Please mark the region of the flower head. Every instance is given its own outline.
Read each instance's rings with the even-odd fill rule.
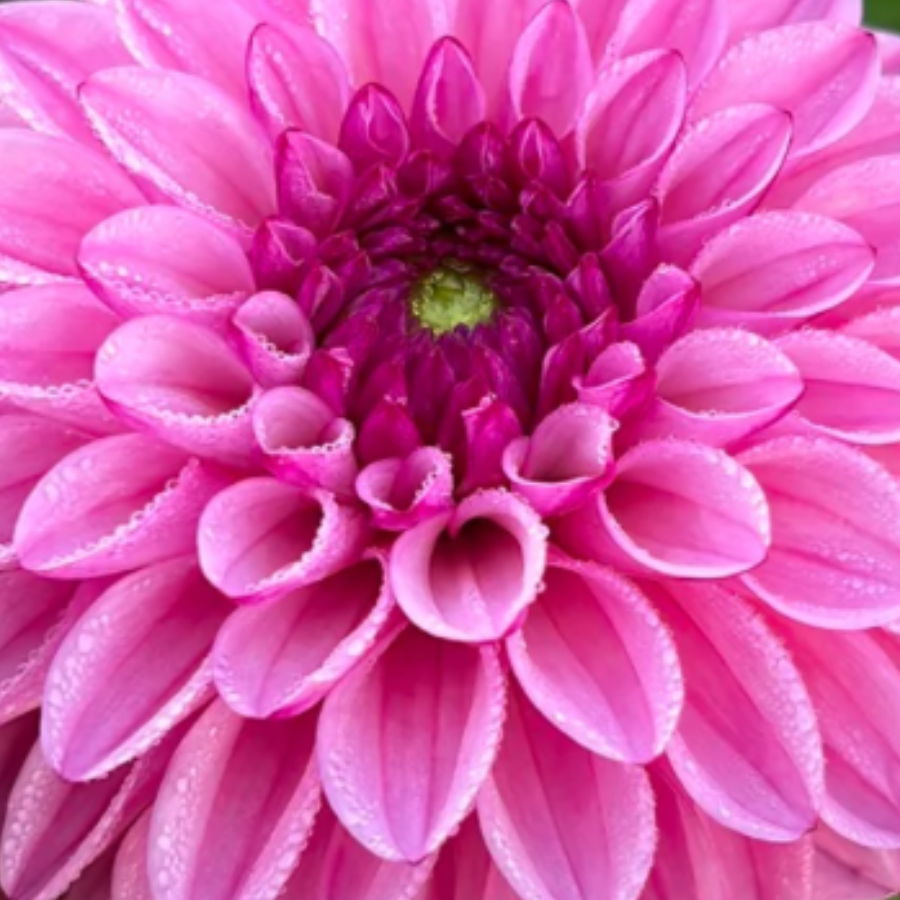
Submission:
[[[0,883],[10,900],[106,897],[122,900],[578,900],[859,900],[900,888],[900,731],[894,712],[900,696],[900,306],[900,91],[893,48],[860,29],[856,0],[379,0],[217,0],[214,11],[196,0],[49,1],[0,8]]]

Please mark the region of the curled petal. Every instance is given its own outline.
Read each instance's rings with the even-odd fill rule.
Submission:
[[[103,71],[91,77],[79,92],[91,124],[116,159],[136,176],[153,184],[156,189],[178,205],[198,212],[243,236],[276,210],[270,149],[249,112],[227,94],[201,78],[170,71],[127,67]]]
[[[540,900],[590,900],[597,897],[626,900],[637,897],[653,860],[655,841],[652,792],[643,769],[602,759],[576,744],[544,718],[518,689],[511,689],[501,751],[478,800],[478,812],[484,837],[494,862],[519,895]]]
[[[164,734],[211,697],[211,668],[207,659],[216,631],[229,613],[229,604],[204,581],[192,559],[181,558],[151,566],[123,578],[100,596],[72,627],[57,653],[48,675],[42,719],[42,743],[47,761],[68,780],[94,780],[144,753]],[[127,691],[128,704],[115,703],[122,691]]]
[[[679,578],[723,578],[754,568],[767,556],[770,538],[766,496],[751,474],[724,452],[683,440],[651,440],[636,447],[618,459],[615,479],[601,497],[559,521],[553,532],[565,550],[578,557],[608,563],[633,571],[649,570]]]
[[[653,372],[647,366],[638,345],[623,341],[609,345],[596,356],[585,375],[575,377],[573,381],[580,403],[596,406],[607,411],[613,418],[621,420],[633,409],[642,405],[650,395],[653,387]]]
[[[408,627],[370,664],[349,676],[326,700],[319,729],[318,756],[323,785],[330,804],[345,827],[367,849],[386,860],[422,861],[445,841],[470,810],[493,761],[500,738],[505,689],[497,651],[437,640]],[[433,752],[438,741],[443,752]]]
[[[765,561],[742,579],[761,598],[790,618],[825,628],[856,629],[885,624],[900,618],[900,486],[887,471],[858,451],[828,439],[789,437],[773,440],[743,453],[740,459],[760,483],[767,496],[772,523],[772,545]]]
[[[390,578],[397,602],[414,624],[433,635],[455,641],[480,642],[499,639],[513,629],[534,599],[544,572],[547,538],[536,513],[522,501],[501,489],[473,494],[464,500],[455,511],[429,519],[401,535],[393,547],[389,564]]]
[[[465,475],[460,489],[467,492],[480,488],[497,486],[503,482],[502,464],[503,454],[509,442],[521,436],[521,425],[518,418],[509,405],[491,395],[487,397],[477,406],[462,412],[465,447]]]
[[[405,158],[409,148],[409,135],[403,111],[394,96],[378,84],[369,84],[358,91],[349,104],[341,126],[339,145],[341,149],[354,163],[358,174],[374,166],[396,167]]]
[[[672,638],[644,595],[622,576],[593,564],[573,562],[559,555],[552,558],[545,574],[545,589],[530,610],[521,629],[506,640],[515,676],[530,699],[555,726],[589,750],[617,761],[644,763],[661,753],[673,732],[682,707],[684,692],[677,656]]]
[[[334,573],[358,557],[366,533],[362,515],[353,509],[339,505],[331,494],[320,491],[304,491],[269,478],[245,479],[222,492],[204,510],[199,535],[198,549],[201,566],[207,578],[227,596],[254,603],[282,595]]]
[[[362,471],[356,481],[357,494],[371,509],[374,524],[380,528],[393,531],[405,531],[433,516],[448,511],[453,505],[453,484],[452,459],[445,453],[434,446],[415,449],[408,457],[382,459],[371,464]]]
[[[540,423],[529,437],[518,438],[508,445],[503,457],[504,471],[514,490],[522,496],[543,516],[560,515],[581,505],[609,481],[613,472],[612,438],[616,426],[614,420],[599,407],[582,404],[571,404],[556,409]]]
[[[280,894],[306,843],[322,796],[313,759],[316,720],[310,716],[260,723],[239,717],[218,701],[205,712],[181,743],[169,766],[153,808],[148,845],[148,867],[154,896],[177,900],[195,900],[201,891],[205,900],[245,900]]]
[[[256,231],[250,249],[249,256],[259,289],[281,291],[295,296],[304,276],[303,266],[312,256],[317,244],[315,237],[308,230],[283,219],[271,218],[262,224]]]
[[[195,213],[175,207],[156,205],[136,208],[108,218],[87,234],[81,245],[78,256],[80,270],[93,291],[112,309],[125,318],[148,314],[167,313],[221,329],[241,302],[254,291],[253,275],[243,249],[235,239]]]
[[[124,572],[193,551],[195,546],[197,524],[202,509],[224,484],[223,478],[182,453],[146,436],[131,434],[97,440],[67,456],[41,479],[25,502],[15,530],[14,546],[24,568],[52,577],[89,578]]]

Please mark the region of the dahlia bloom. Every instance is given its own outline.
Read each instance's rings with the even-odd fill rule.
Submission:
[[[857,0],[215,0],[116,0],[115,4],[41,0],[0,8],[0,886],[9,900],[861,900],[900,888],[900,144],[900,54],[861,28]]]

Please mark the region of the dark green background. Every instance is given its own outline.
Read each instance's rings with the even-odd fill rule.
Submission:
[[[900,0],[866,0],[867,19],[873,25],[883,28],[900,31]]]

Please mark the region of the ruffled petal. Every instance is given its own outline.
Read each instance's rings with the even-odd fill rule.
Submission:
[[[319,728],[318,755],[326,796],[343,824],[363,846],[384,859],[418,862],[436,850],[449,837],[469,811],[493,761],[500,738],[504,700],[504,679],[496,651],[436,640],[411,628],[404,629],[375,661],[351,675],[327,697]]]

